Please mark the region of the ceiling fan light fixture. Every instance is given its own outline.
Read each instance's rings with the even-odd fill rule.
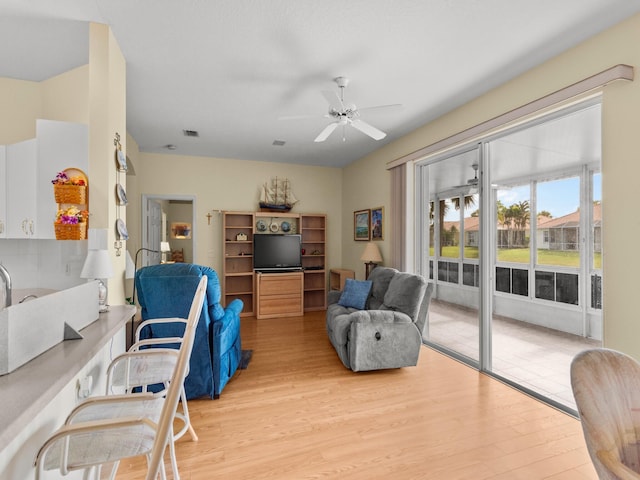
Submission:
[[[350,81],[351,80],[347,77],[341,76],[337,76],[339,77],[335,77],[334,80],[338,86],[339,88],[343,88],[347,87]]]

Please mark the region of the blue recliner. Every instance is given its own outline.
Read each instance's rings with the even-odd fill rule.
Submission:
[[[221,289],[218,277],[215,271],[208,267],[182,263],[176,263],[143,267],[136,272],[135,278],[138,301],[141,307],[142,319],[179,317],[186,318],[197,286],[202,275],[208,276],[207,294],[198,325],[190,362],[190,370],[185,382],[186,397],[189,399],[207,396],[218,398],[223,389],[238,367],[241,357],[240,316],[244,303],[236,298],[225,308],[220,304],[221,296]],[[141,338],[182,336],[184,325],[170,323],[145,328],[141,333]]]

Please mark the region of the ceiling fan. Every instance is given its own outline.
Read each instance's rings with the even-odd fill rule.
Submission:
[[[474,191],[477,186],[479,181],[478,176],[478,171],[479,165],[475,161],[471,166],[474,172],[474,174],[472,178],[467,179],[467,182],[464,184],[454,186],[453,189],[463,189],[468,188],[469,192]]]
[[[474,177],[467,180],[467,185],[472,186],[477,186],[478,184],[478,170],[479,166],[478,163],[474,163],[470,166],[473,168],[474,172]]]
[[[376,140],[380,140],[386,136],[386,133],[360,119],[360,112],[376,109],[391,108],[400,107],[400,104],[383,105],[363,108],[359,109],[353,104],[346,104],[344,101],[344,90],[350,82],[349,78],[341,76],[333,79],[340,89],[340,95],[332,91],[322,91],[322,94],[329,104],[329,108],[328,113],[323,116],[335,120],[325,127],[314,140],[316,142],[322,142],[326,140],[335,129],[339,126],[345,127],[349,125]],[[283,119],[306,118],[300,116],[294,117],[281,117]],[[343,141],[347,141],[346,140],[343,129]]]

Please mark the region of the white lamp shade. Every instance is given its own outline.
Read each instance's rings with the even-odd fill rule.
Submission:
[[[128,250],[126,251],[125,268],[125,277],[126,279],[130,279],[134,278],[135,274],[135,265],[133,260]]]
[[[113,270],[111,258],[109,252],[106,250],[89,250],[80,275],[81,278],[99,279],[110,278],[113,274]]]
[[[165,242],[161,242],[161,244],[160,248],[161,252],[168,252],[171,250],[169,242],[163,241]]]
[[[373,242],[369,242],[366,246],[364,251],[360,259],[365,262],[370,262],[377,263],[382,262],[382,259],[380,251],[377,245]]]

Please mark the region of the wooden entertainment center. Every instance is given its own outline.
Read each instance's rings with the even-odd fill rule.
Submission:
[[[223,268],[222,279],[223,301],[225,305],[235,298],[239,298],[244,301],[243,317],[256,315],[258,319],[300,315],[305,311],[326,310],[327,281],[326,276],[326,214],[320,214],[265,212],[240,212],[224,211],[223,216]],[[255,273],[253,269],[253,235],[301,234],[302,272]]]

